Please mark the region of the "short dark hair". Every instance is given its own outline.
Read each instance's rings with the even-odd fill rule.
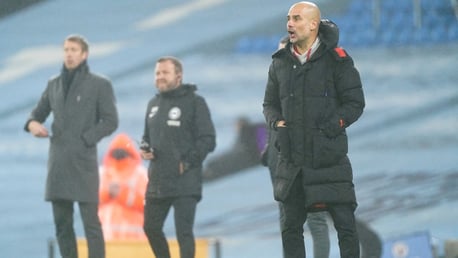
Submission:
[[[88,42],[83,36],[76,34],[72,34],[68,36],[67,36],[65,40],[65,41],[69,41],[78,43],[81,47],[83,52],[88,52],[89,50],[89,46]]]
[[[162,56],[164,57],[160,57],[157,61],[157,63],[160,63],[166,61],[171,61],[175,67],[175,72],[178,74],[182,74],[183,72],[183,67],[181,62],[178,58],[171,56]]]

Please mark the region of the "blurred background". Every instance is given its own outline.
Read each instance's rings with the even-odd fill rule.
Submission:
[[[230,149],[237,134],[234,123],[242,116],[255,123],[263,121],[262,104],[268,68],[279,39],[286,34],[286,15],[294,0],[209,0],[129,1],[1,0],[0,5],[0,153],[0,258],[48,258],[47,240],[55,237],[50,204],[44,201],[48,141],[34,138],[23,131],[24,124],[51,76],[58,74],[62,65],[62,44],[65,37],[73,33],[83,34],[90,42],[89,66],[91,70],[109,76],[115,89],[120,117],[120,129],[99,144],[100,159],[116,133],[126,132],[137,141],[141,139],[146,103],[155,94],[153,72],[156,59],[163,55],[174,55],[184,61],[184,82],[197,83],[200,93],[207,99],[217,131],[217,149],[209,158]],[[365,112],[358,122],[348,129],[350,140],[349,156],[352,162],[359,205],[355,215],[376,231],[384,244],[383,257],[411,257],[415,248],[423,252],[414,257],[458,257],[458,25],[456,0],[316,0],[323,17],[335,21],[340,28],[340,44],[353,58],[362,78],[367,104]],[[273,198],[268,169],[259,165],[204,184],[204,197],[198,207],[195,229],[196,236],[218,239],[221,243],[223,258],[281,257],[281,243],[278,221],[278,208]],[[335,230],[331,229],[331,257],[339,257]],[[305,238],[309,258],[312,253],[310,234],[305,226]],[[175,237],[173,223],[167,221],[166,232],[169,237]],[[83,237],[78,211],[76,212],[77,233]],[[399,242],[414,246],[409,251]]]

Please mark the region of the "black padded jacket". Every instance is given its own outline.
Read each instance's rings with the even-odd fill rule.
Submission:
[[[269,127],[275,130],[276,121],[285,120],[287,125],[286,130],[280,129],[278,133],[279,145],[280,156],[279,169],[284,169],[280,163],[288,163],[289,177],[294,179],[301,170],[305,186],[308,205],[325,202],[325,203],[356,202],[353,184],[352,169],[347,154],[348,147],[346,129],[361,116],[365,103],[360,77],[352,59],[345,50],[337,46],[338,40],[338,29],[335,24],[324,19],[320,24],[318,35],[321,41],[320,46],[307,62],[303,64],[290,52],[290,43],[284,48],[277,51],[272,57],[263,105],[263,112]]]
[[[196,85],[185,84],[173,90],[158,94],[149,101],[146,112],[143,141],[148,143],[154,151],[155,159],[151,161],[148,169],[149,179],[146,196],[154,198],[185,196],[195,196],[201,199],[202,189],[202,163],[208,153],[215,149],[215,130],[208,107],[203,97],[195,93]],[[186,166],[183,175],[179,171],[180,161]]]

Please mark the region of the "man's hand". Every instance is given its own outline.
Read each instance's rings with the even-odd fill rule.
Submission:
[[[180,162],[179,165],[179,172],[181,176],[183,174],[185,170],[185,166],[183,162]]]
[[[276,124],[277,129],[279,127],[286,127],[286,122],[283,120],[279,120]]]
[[[145,160],[153,160],[155,158],[153,153],[152,152],[148,152],[144,150],[141,150],[140,155],[141,153],[141,157]]]
[[[40,123],[36,121],[32,120],[33,121],[30,121],[28,125],[28,129],[32,135],[34,135],[35,137],[46,138],[44,137],[49,137],[49,135],[48,131],[45,126],[44,126]]]

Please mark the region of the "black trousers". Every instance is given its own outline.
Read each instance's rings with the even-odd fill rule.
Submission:
[[[285,201],[280,203],[280,222],[282,238],[283,254],[283,258],[302,258],[306,257],[303,231],[303,227],[307,217],[307,211],[305,205],[305,199],[302,181],[302,177],[300,173],[293,184],[290,194]],[[327,209],[333,220],[337,234],[339,245],[341,258],[356,258],[360,257],[359,241],[356,227],[353,204],[336,204],[332,205],[328,205]]]
[[[63,258],[77,258],[78,256],[76,238],[73,225],[74,201],[58,200],[60,201],[52,201],[52,207],[56,233],[56,237],[58,242],[60,253]],[[83,224],[85,234],[88,246],[88,254],[89,258],[105,258],[105,248],[103,235],[100,221],[98,215],[98,203],[93,203],[79,202],[79,208]]]
[[[146,198],[144,213],[144,230],[154,254],[155,254],[156,258],[170,258],[170,253],[167,240],[163,231],[164,223],[171,207],[174,207],[174,220],[177,239],[180,249],[180,258],[194,258],[195,254],[195,241],[193,231],[196,208],[198,199],[189,195],[184,197],[164,198]]]

